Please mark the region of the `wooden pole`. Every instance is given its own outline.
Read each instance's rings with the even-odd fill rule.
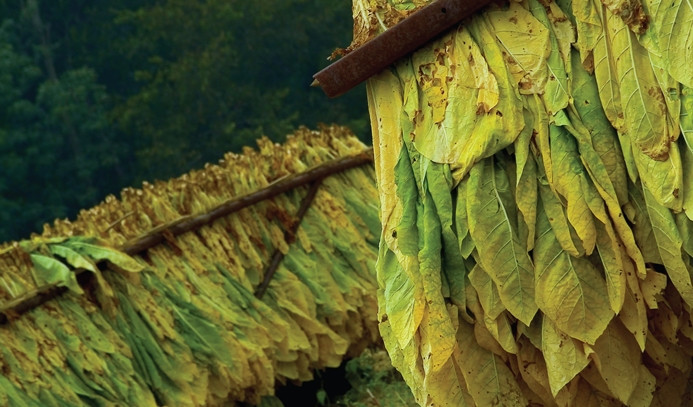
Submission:
[[[262,189],[234,198],[223,203],[206,213],[187,216],[170,223],[156,227],[143,235],[122,245],[119,250],[131,255],[137,254],[159,244],[168,236],[176,236],[189,231],[195,230],[220,218],[264,200],[269,199],[302,185],[308,184],[324,177],[369,163],[373,162],[373,149],[369,148],[360,153],[320,164],[306,171],[286,176],[275,181]]]
[[[353,168],[373,162],[373,149],[369,148],[360,153],[344,157],[317,165],[303,172],[286,176],[275,181],[263,188],[241,196],[233,198],[203,214],[187,216],[170,223],[156,227],[143,235],[131,241],[127,242],[118,249],[130,255],[136,255],[157,245],[168,238],[192,231],[230,214],[264,200],[269,199],[295,188],[312,182],[311,189],[303,200],[294,225],[296,229],[314,197],[321,182],[326,177]],[[67,291],[66,287],[60,287],[55,284],[50,284],[23,294],[0,307],[0,325],[6,324],[23,313],[35,308]],[[258,297],[262,296],[282,258],[275,252],[262,284],[258,289]],[[76,270],[77,275],[83,274],[84,270]]]

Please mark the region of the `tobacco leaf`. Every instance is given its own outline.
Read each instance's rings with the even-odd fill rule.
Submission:
[[[513,202],[504,202],[501,197],[502,191],[509,188],[506,175],[495,167],[493,159],[486,159],[473,167],[470,173],[467,198],[470,231],[474,240],[485,244],[476,246],[482,266],[490,275],[497,287],[501,300],[510,313],[523,322],[529,324],[537,310],[534,300],[534,268],[531,260],[517,234],[516,220],[509,216],[506,207]]]
[[[609,304],[606,283],[600,273],[590,261],[582,257],[573,257],[565,251],[556,240],[556,236],[544,212],[540,210],[537,227],[537,239],[533,256],[536,269],[536,303],[545,316],[551,319],[561,331],[578,340],[592,345],[603,332],[614,315]]]

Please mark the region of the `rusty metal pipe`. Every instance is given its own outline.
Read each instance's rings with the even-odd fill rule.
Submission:
[[[406,18],[402,21],[322,70],[314,75],[314,84],[321,87],[327,96],[333,98],[341,95],[372,76],[378,73],[396,61],[421,47],[460,21],[471,16],[477,11],[491,2],[491,0],[437,0]]]

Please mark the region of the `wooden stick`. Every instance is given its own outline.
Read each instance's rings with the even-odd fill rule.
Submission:
[[[119,250],[131,255],[135,255],[159,244],[165,239],[164,233],[175,236],[197,229],[227,215],[264,200],[272,198],[299,186],[307,184],[330,175],[373,162],[373,149],[369,148],[360,153],[320,164],[306,171],[281,178],[261,189],[229,200],[221,204],[207,213],[187,216],[170,223],[156,227],[147,233],[121,246]]]
[[[163,242],[167,237],[176,236],[194,230],[210,223],[220,218],[264,200],[269,199],[295,188],[309,183],[313,184],[308,194],[304,199],[297,215],[298,220],[294,226],[296,228],[310,205],[321,182],[326,177],[356,167],[373,162],[373,149],[369,148],[360,153],[344,157],[315,166],[306,171],[281,178],[261,189],[229,200],[223,203],[206,213],[192,216],[187,216],[165,225],[158,226],[147,233],[119,247],[120,250],[130,255],[136,255]],[[7,303],[0,305],[0,325],[4,325],[23,313],[35,308],[67,291],[66,287],[60,287],[55,284],[49,284],[23,294]],[[265,277],[268,283],[262,282],[265,286],[269,284],[269,280],[274,273],[269,267]],[[274,261],[274,255],[271,264],[277,263],[274,269],[278,267],[281,257]],[[82,274],[86,270],[76,270],[77,275]]]
[[[285,238],[289,244],[294,242],[296,233],[305,214],[313,201],[322,182],[322,178],[314,181],[306,195],[302,200],[301,205],[297,213],[295,222],[294,222],[289,230],[285,231]],[[270,281],[285,255],[277,248],[274,252],[271,261],[264,274],[263,282],[261,284],[257,289],[255,295],[259,299],[261,299],[269,285]]]

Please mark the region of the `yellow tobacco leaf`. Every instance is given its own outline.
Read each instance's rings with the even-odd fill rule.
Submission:
[[[550,43],[549,30],[527,10],[517,3],[511,2],[509,8],[505,10],[493,10],[486,13],[487,18],[504,50],[503,54],[509,69],[522,94],[542,94],[548,77],[546,61],[550,52]]]
[[[471,148],[476,148],[473,141],[476,122],[498,104],[499,96],[498,84],[494,75],[490,70],[478,47],[466,28],[462,27],[416,51],[411,58],[402,62],[397,65],[397,73],[401,81],[401,87],[404,91],[404,111],[413,129],[402,136],[411,138],[416,148],[421,154],[435,162],[442,163],[453,163],[459,160],[460,155]]]
[[[638,371],[638,382],[633,392],[628,400],[625,404],[631,407],[650,407],[656,387],[656,378],[647,368],[647,367],[641,364]]]
[[[421,406],[432,407],[439,406],[472,407],[474,406],[473,400],[466,388],[464,380],[454,359],[451,357],[443,368],[437,371],[427,373],[423,382],[423,387],[426,392],[426,397],[420,404]]]
[[[676,369],[672,369],[670,375],[666,376],[666,380],[658,380],[657,386],[650,407],[662,407],[691,405],[690,403],[686,403],[685,396],[687,391],[689,380],[689,372],[683,372]],[[688,400],[690,400],[690,395],[687,396]]]
[[[543,406],[556,406],[556,403],[551,393],[546,362],[540,350],[533,346],[527,337],[521,337],[518,341],[519,350],[517,356],[520,373],[523,380],[526,384],[535,394],[541,398]]]
[[[584,258],[573,257],[563,250],[557,240],[546,215],[541,209],[537,227],[537,240],[534,251],[534,261],[536,269],[536,303],[545,316],[552,320],[560,330],[572,337],[592,345],[602,333],[614,315],[609,305],[606,284],[600,273],[590,261]]]
[[[547,79],[542,97],[549,115],[552,115],[566,107],[572,98],[570,94],[570,72],[571,44],[574,40],[573,29],[572,25],[563,12],[553,1],[544,6],[537,0],[529,0],[530,12],[548,29],[550,38],[550,50],[546,65],[547,69]]]
[[[602,0],[602,2],[609,11],[620,18],[635,34],[642,34],[648,27],[648,23],[649,19],[640,0]]]
[[[619,90],[622,102],[625,131],[638,150],[646,154],[654,160],[663,160],[667,158],[671,142],[676,139],[677,134],[672,134],[667,122],[667,109],[665,100],[656,78],[650,62],[648,53],[618,16],[608,13],[606,20],[607,41],[611,47],[610,58],[615,59],[614,63],[617,74]]]
[[[489,66],[483,56],[479,47],[469,35],[467,30],[458,29],[458,34],[455,38],[458,47],[464,51],[464,46],[467,45],[467,52],[463,55],[467,56],[475,82],[476,86],[479,90],[477,98],[477,112],[487,113],[498,104],[500,94],[497,80],[493,72],[489,70]],[[459,42],[462,43],[460,48]]]
[[[511,317],[506,311],[500,315],[495,319],[491,319],[485,316],[484,317],[484,321],[485,328],[500,346],[501,346],[503,351],[511,354],[515,354],[518,352],[517,345],[512,322]]]
[[[667,124],[670,132],[675,135],[679,135],[679,124],[681,108],[681,91],[679,82],[672,77],[666,70],[666,62],[663,58],[661,51],[657,47],[647,48],[648,35],[640,36],[640,42],[648,51],[649,60],[658,83],[667,109]],[[647,34],[654,33],[651,29]]]
[[[602,31],[602,25],[600,21],[600,16],[592,0],[586,1],[572,1],[571,7],[575,20],[575,26],[577,33],[577,41],[575,45],[580,53],[580,62],[591,74],[594,69],[594,56],[592,52],[596,46]]]
[[[434,345],[436,341],[441,342],[441,334],[437,325],[428,320],[429,313],[426,313],[420,326],[419,333],[421,339],[420,348],[420,354],[425,375],[422,385],[427,398],[423,404],[428,406],[445,405],[465,405],[464,389],[462,388],[464,381],[456,367],[454,359],[458,348],[454,332],[457,330],[458,318],[457,306],[449,305],[446,314],[453,326],[453,333],[447,332],[452,339],[451,343],[453,347],[449,353],[449,357],[439,367],[433,364],[437,362],[433,352],[440,352],[440,346]]]
[[[670,343],[678,343],[677,335],[680,328],[678,315],[670,308],[667,302],[662,302],[651,320],[651,324],[658,334]]]
[[[483,158],[494,154],[511,144],[517,137],[524,126],[521,101],[507,69],[502,52],[488,23],[482,17],[473,19],[469,23],[468,28],[474,40],[482,50],[490,72],[494,74],[497,82],[499,93],[499,100],[497,105],[487,112],[479,114],[476,119],[474,128],[465,142],[456,162],[451,164],[451,169],[455,183],[459,183],[473,165]],[[458,113],[448,118],[450,120],[456,120]]]
[[[578,383],[574,392],[574,396],[570,401],[570,406],[579,407],[622,407],[622,404],[615,398],[610,396],[607,389],[602,386],[595,385],[595,379],[600,380],[597,373],[590,375],[586,374],[590,369],[596,372],[596,370],[591,365],[586,368],[581,377],[576,379]]]
[[[477,321],[474,325],[474,336],[477,343],[483,348],[489,351],[505,360],[506,356],[506,352],[498,341],[492,336],[491,332],[487,329],[483,320],[483,314],[479,314],[482,318]]]
[[[656,272],[653,268],[648,268],[647,273],[644,279],[639,279],[639,287],[642,292],[642,296],[645,302],[650,309],[658,309],[658,302],[662,300],[663,298],[662,294],[667,285],[668,280],[667,275]]]
[[[648,318],[646,306],[641,289],[638,283],[639,278],[635,274],[634,268],[627,260],[624,255],[624,269],[627,279],[626,293],[623,306],[619,314],[619,318],[626,328],[633,336],[638,344],[641,352],[645,350],[648,327]]]
[[[602,263],[604,270],[611,308],[616,314],[621,311],[624,301],[626,289],[626,274],[620,240],[616,235],[610,220],[607,219],[607,224],[597,223],[597,230],[598,234],[597,241],[597,251]],[[626,258],[625,261],[631,261]],[[630,269],[634,271],[631,265]]]
[[[579,394],[578,390],[580,385],[583,380],[579,377],[575,377],[572,381],[565,386],[554,398],[557,405],[563,407],[573,406],[576,399],[578,399]]]
[[[501,314],[492,320],[484,311],[475,290],[469,285],[467,285],[467,307],[475,319],[474,324],[474,333],[478,344],[484,348],[504,358],[507,353],[516,354],[518,350],[514,332],[514,330],[511,325],[510,315],[503,309]],[[489,277],[487,284],[493,286]]]
[[[583,349],[582,344],[561,331],[550,319],[544,316],[542,320],[542,353],[546,362],[549,383],[552,395],[555,397],[559,391],[588,365],[589,360]]]
[[[402,98],[399,89],[399,80],[388,69],[370,79],[367,83],[367,92],[373,140],[376,176],[380,198],[380,215],[383,233],[382,238],[389,246],[394,248],[395,240],[391,234],[399,224],[401,216],[401,207],[398,203],[396,191],[395,176],[395,167],[403,145],[400,126],[399,124],[402,105]]]
[[[658,40],[658,49],[662,54],[662,58],[670,75],[686,86],[693,87],[693,72],[691,68],[693,64],[693,46],[690,28],[693,23],[693,6],[689,0],[644,0],[650,19],[650,29]]]
[[[526,401],[511,371],[498,356],[487,350],[480,347],[475,338],[472,327],[465,321],[460,319],[456,337],[459,348],[459,358],[457,362],[466,382],[468,390],[476,405],[483,406],[504,405],[526,405]]]
[[[614,319],[593,346],[594,352],[591,357],[610,391],[615,396],[624,403],[628,402],[639,381],[639,367],[641,363],[640,350],[634,338],[622,325],[618,319]]]
[[[600,32],[597,36],[593,51],[594,59],[594,72],[599,88],[599,95],[605,114],[613,126],[619,133],[623,133],[625,129],[624,124],[623,110],[621,98],[620,81],[617,71],[615,61],[611,58],[613,50],[610,40],[610,36],[607,33],[607,20],[610,14],[604,8],[599,0],[591,0],[594,5],[594,9],[599,17]],[[590,20],[596,22],[592,16]],[[631,143],[627,143],[629,149]]]
[[[683,183],[685,178],[684,174],[678,144],[675,142],[671,142],[669,148],[668,154],[664,160],[654,160],[648,155],[637,148],[634,144],[632,149],[634,161],[640,177],[645,188],[649,190],[658,203],[676,212],[681,211],[683,203]]]
[[[498,291],[489,274],[482,268],[480,264],[476,264],[468,274],[468,278],[475,290],[475,291],[484,313],[488,318],[493,319],[497,318],[506,309],[501,300]]]

